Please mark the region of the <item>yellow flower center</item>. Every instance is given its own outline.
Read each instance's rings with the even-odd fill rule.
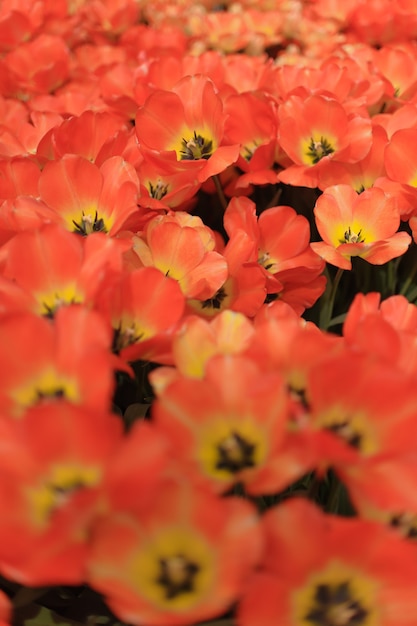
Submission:
[[[376,240],[375,234],[365,225],[353,219],[353,222],[349,224],[344,223],[340,223],[335,226],[331,234],[331,242],[334,247],[337,248],[342,244],[354,244],[363,243],[370,244]]]
[[[74,232],[81,235],[85,236],[90,234],[94,232],[107,232],[103,218],[99,218],[96,210],[94,215],[82,213],[78,221],[72,220],[74,227]]]
[[[178,160],[190,160],[209,159],[217,148],[217,142],[212,133],[207,127],[192,130],[186,127],[184,127],[177,141],[167,148],[170,150],[175,150]]]
[[[315,133],[307,140],[303,140],[301,148],[301,157],[304,164],[309,165],[316,165],[322,158],[326,157],[335,152],[336,148],[337,142],[335,137],[325,136],[322,134]]]
[[[62,306],[77,303],[81,303],[84,301],[84,297],[77,288],[76,283],[72,283],[61,288],[47,292],[36,294],[36,298],[38,302],[39,313],[48,317],[53,317],[57,309]]]
[[[149,195],[153,198],[157,200],[161,200],[168,192],[168,188],[169,188],[168,184],[164,184],[161,179],[158,179],[154,185],[150,180],[148,183]]]
[[[356,233],[352,230],[350,226],[349,226],[347,230],[344,232],[344,238],[339,240],[341,244],[348,243],[364,243],[365,241],[364,237],[362,235],[362,229],[361,229]]]
[[[80,214],[79,210],[70,212],[64,215],[67,229],[75,233],[83,236],[87,236],[95,232],[101,232],[108,233],[113,225],[114,220],[106,215],[99,215],[96,205],[83,209]]]
[[[252,158],[254,154],[261,142],[259,140],[259,142],[255,140],[253,141],[248,143],[243,146],[242,147],[241,154],[245,160],[249,162]]]
[[[213,419],[208,427],[201,434],[197,455],[206,474],[218,480],[228,482],[232,479],[237,478],[240,474],[258,467],[264,462],[267,454],[267,444],[266,437],[252,417],[247,418],[243,416],[235,420]]]
[[[140,591],[144,595],[158,607],[164,610],[176,610],[183,611],[191,608],[207,595],[215,579],[216,573],[212,549],[203,538],[193,528],[172,527],[165,528],[146,541],[144,548],[139,554],[133,555],[128,572]]]
[[[258,263],[271,273],[276,273],[278,270],[278,265],[275,259],[271,257],[270,253],[266,251],[258,250]]]
[[[70,498],[72,494],[81,489],[94,487],[100,481],[100,470],[96,467],[84,467],[72,464],[68,465],[62,464],[54,467],[51,472],[44,480],[40,486],[29,491],[29,497],[35,522],[40,526],[46,524],[55,510],[65,505]]]
[[[402,512],[404,513],[393,514],[390,520],[390,525],[394,528],[398,530],[401,535],[407,538],[416,540],[417,536],[417,516],[415,513],[407,512]]]
[[[213,317],[225,310],[227,310],[234,297],[234,290],[232,282],[229,278],[224,284],[212,297],[205,300],[190,299],[186,302],[190,307],[196,310],[199,314],[209,318]]]
[[[312,576],[304,587],[293,596],[293,604],[295,617],[294,624],[301,626],[377,626],[379,622],[378,608],[376,604],[376,596],[377,586],[375,582],[362,574],[340,563],[332,562],[325,570]]]
[[[201,305],[203,309],[210,308],[218,310],[222,309],[222,304],[225,299],[227,295],[223,286],[211,297],[204,301],[202,301]]]
[[[366,414],[360,411],[350,411],[346,407],[340,406],[336,406],[331,408],[318,417],[316,425],[332,432],[340,438],[347,444],[356,449],[363,455],[372,455],[379,449],[376,433],[372,426],[367,418]]]
[[[17,417],[26,409],[43,401],[58,399],[63,398],[71,402],[77,402],[79,398],[79,390],[76,381],[60,374],[51,368],[39,373],[37,377],[27,382],[19,388],[12,391],[11,395],[17,406],[15,412]]]
[[[114,352],[118,353],[123,349],[131,345],[150,338],[154,333],[151,328],[147,328],[135,320],[124,318],[119,321],[118,325],[114,324],[114,330],[113,343],[112,347]]]

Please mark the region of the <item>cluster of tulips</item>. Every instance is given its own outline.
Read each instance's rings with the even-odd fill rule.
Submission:
[[[74,625],[184,626],[210,622],[248,626],[416,626],[417,611],[417,0],[243,0],[239,2],[114,0],[4,0],[0,12],[0,625]]]

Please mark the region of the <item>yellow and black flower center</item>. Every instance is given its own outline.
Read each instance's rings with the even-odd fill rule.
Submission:
[[[149,193],[151,197],[157,200],[161,200],[168,192],[168,188],[169,188],[168,184],[164,184],[159,178],[155,185],[151,182],[149,181],[148,185]]]
[[[335,559],[328,562],[324,569],[311,573],[305,584],[295,592],[292,604],[293,608],[294,624],[301,626],[375,626],[380,623],[379,606],[379,581],[355,568],[351,568],[347,563]]]
[[[209,308],[218,310],[221,309],[222,304],[227,295],[224,287],[221,287],[212,297],[207,299],[203,301],[201,305],[203,309]]]
[[[55,302],[52,306],[46,302],[43,303],[43,308],[45,312],[44,317],[51,319],[53,319],[56,311],[61,306],[66,303],[65,303],[57,297]]]
[[[209,477],[224,484],[224,488],[228,488],[236,481],[243,481],[250,480],[251,476],[265,463],[269,452],[269,440],[266,432],[260,427],[257,419],[251,414],[245,415],[240,411],[235,415],[213,415],[206,428],[202,428],[199,434],[199,442],[197,448],[197,455],[203,472]]]
[[[54,389],[50,389],[46,391],[38,389],[35,390],[36,395],[39,402],[49,398],[52,399],[61,398],[65,398],[65,389],[62,387],[58,387]]]
[[[79,303],[80,301],[74,297],[74,298],[70,300],[66,300],[62,298],[60,298],[59,294],[56,294],[55,301],[50,303],[47,301],[43,301],[42,304],[43,314],[45,318],[54,319],[55,314],[58,309],[62,306],[70,305]]]
[[[255,454],[256,446],[234,430],[229,436],[221,441],[217,447],[218,459],[216,465],[216,469],[220,469],[226,470],[232,473],[236,473],[246,468],[250,468],[255,466]]]
[[[38,374],[36,379],[30,379],[18,388],[13,390],[11,394],[16,405],[16,416],[18,416],[25,410],[40,403],[64,399],[75,403],[79,401],[79,391],[77,382],[75,379],[64,377],[52,367],[46,369]]]
[[[188,610],[196,605],[209,594],[218,572],[212,546],[195,528],[187,526],[160,527],[155,535],[147,538],[141,550],[137,553],[133,552],[127,565],[128,571],[139,593],[143,595],[156,606],[164,610]]]
[[[62,286],[60,285],[50,290],[36,293],[35,295],[38,305],[38,311],[40,315],[53,319],[56,312],[60,307],[73,304],[78,304],[84,302],[84,295],[75,281]]]
[[[313,165],[314,164],[318,163],[321,159],[335,152],[335,150],[329,141],[324,137],[322,135],[318,141],[311,137],[311,139],[307,149],[306,155]]]
[[[263,266],[265,270],[270,271],[273,273],[272,271],[276,263],[274,259],[272,259],[269,252],[259,250],[258,263],[262,266]]]
[[[207,159],[213,154],[213,141],[205,138],[201,135],[194,131],[192,138],[188,140],[183,137],[181,141],[180,158],[182,160],[190,160]]]
[[[305,622],[314,626],[358,626],[365,625],[368,617],[368,610],[355,597],[351,590],[349,581],[344,581],[335,585],[325,584],[320,584],[316,586],[314,598],[313,606],[304,617]]]
[[[86,215],[83,210],[81,217],[78,221],[72,220],[74,227],[74,233],[86,236],[94,232],[102,232],[107,233],[107,230],[105,226],[104,219],[98,217],[98,213],[99,212],[95,211],[94,216],[87,214]]]
[[[362,434],[354,428],[349,419],[344,419],[337,423],[332,424],[327,427],[328,430],[334,433],[344,440],[347,444],[357,449],[361,449]]]
[[[404,513],[395,514],[391,517],[390,521],[390,525],[397,530],[406,538],[416,540],[417,538],[417,515],[413,513],[404,512]]]
[[[362,230],[360,229],[357,233],[353,232],[350,226],[349,226],[347,230],[344,233],[344,238],[339,240],[341,244],[348,243],[363,243],[365,240],[363,236],[362,235]]]
[[[125,348],[133,344],[140,342],[143,338],[145,333],[137,329],[135,323],[131,323],[130,325],[121,324],[116,328],[114,329],[112,347],[113,352],[118,353]]]
[[[244,159],[248,162],[251,160],[258,146],[259,145],[257,141],[254,141],[250,143],[243,146],[242,145],[242,150],[241,152]]]
[[[63,464],[52,469],[50,474],[40,486],[30,492],[30,498],[32,505],[32,512],[37,523],[41,525],[47,523],[52,514],[58,509],[66,504],[75,493],[81,490],[95,487],[99,481],[100,477],[100,470],[96,467],[85,467],[68,464],[68,465]]]
[[[46,486],[50,493],[52,499],[54,503],[54,509],[65,503],[73,494],[87,486],[79,477],[70,484],[65,485],[52,483]]]
[[[182,553],[168,558],[159,558],[159,565],[160,571],[156,583],[163,588],[163,592],[166,600],[170,600],[185,594],[193,593],[195,586],[195,579],[200,569],[199,565],[185,557]]]
[[[317,417],[317,426],[322,428],[332,433],[342,440],[351,447],[357,450],[360,454],[365,456],[374,454],[379,449],[378,439],[372,422],[368,417],[365,411],[358,410],[341,404],[329,408]]]

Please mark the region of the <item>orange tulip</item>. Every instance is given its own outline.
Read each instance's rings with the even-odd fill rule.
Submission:
[[[53,323],[48,319],[29,313],[4,316],[0,323],[0,333],[2,349],[0,353],[0,411],[3,416],[22,417],[29,408],[38,404],[59,404],[65,400],[79,406],[101,411],[109,409],[113,390],[113,370],[121,365],[111,353],[111,330],[98,313],[74,305],[60,308],[56,311]]]
[[[188,162],[190,169],[196,172],[198,181],[203,182],[213,175],[220,173],[237,160],[239,153],[239,144],[223,145],[225,115],[220,97],[216,92],[213,83],[203,75],[186,76],[169,91],[154,91],[137,113],[135,126],[139,143],[150,149],[172,154],[174,159]],[[169,109],[169,118],[165,115]]]
[[[332,160],[350,163],[354,163],[365,157],[371,148],[372,134],[371,120],[363,110],[352,112],[335,98],[327,95],[319,94],[306,97],[291,94],[278,110],[279,125],[278,130],[278,143],[294,163],[279,174],[279,179],[287,184],[316,187],[321,166],[327,160]]]
[[[42,404],[29,410],[21,422],[1,421],[0,500],[3,513],[0,520],[0,567],[4,575],[27,586],[66,584],[81,584],[85,579],[85,564],[90,538],[91,525],[97,516],[102,504],[102,484],[106,465],[122,438],[122,424],[116,417],[96,409],[89,411],[62,401],[58,410],[55,404]]]
[[[321,470],[332,466],[346,485],[354,504],[357,496],[367,499],[370,505],[400,510],[417,509],[416,463],[414,442],[417,435],[417,404],[414,381],[393,365],[372,352],[365,354],[347,350],[321,361],[308,372],[305,396],[308,404],[307,416],[311,427],[312,444],[317,451],[317,467]]]
[[[417,602],[415,591],[417,568],[415,557],[406,543],[381,525],[363,520],[325,515],[309,501],[295,499],[283,503],[265,514],[262,522],[266,540],[261,568],[251,579],[239,608],[238,621],[239,626],[269,626],[280,623],[284,626],[367,626],[373,624],[380,626],[413,626],[417,618]]]
[[[282,485],[282,476],[275,466],[280,464],[280,452],[289,416],[288,399],[283,379],[278,373],[262,371],[249,359],[239,355],[218,355],[211,358],[206,365],[205,377],[201,380],[179,377],[164,389],[153,408],[153,417],[158,428],[171,442],[173,454],[183,466],[187,474],[195,476],[219,493],[226,491],[238,482],[242,482],[249,493],[278,492]]]
[[[78,237],[57,225],[46,225],[39,229],[18,234],[1,249],[0,256],[0,263],[3,276],[21,287],[31,300],[31,310],[38,314],[52,316],[60,306],[76,303],[82,303],[92,308],[101,289],[114,272],[120,272],[122,267],[122,252],[126,246],[123,241],[107,237],[102,233],[96,233],[86,238]]]
[[[113,328],[113,349],[123,360],[132,361],[139,359],[146,359],[170,363],[172,359],[171,352],[172,330],[182,317],[185,305],[185,299],[176,281],[151,267],[145,267],[113,277],[103,288],[97,300],[97,307],[110,322]]]
[[[311,244],[312,249],[328,262],[342,269],[351,269],[351,256],[359,256],[373,264],[383,264],[405,253],[411,242],[411,238],[406,232],[397,232],[400,225],[400,217],[394,206],[394,200],[378,188],[371,188],[366,190],[361,194],[357,194],[349,185],[336,185],[326,189],[317,201],[314,211],[318,231],[324,241]]]
[[[214,251],[215,241],[212,231],[204,225],[201,219],[197,217],[192,217],[185,213],[178,212],[172,215],[156,217],[148,223],[143,234],[134,238],[133,249],[139,258],[140,264],[146,267],[153,266],[165,275],[178,281],[179,286],[186,297],[202,300],[212,297],[224,282],[227,276],[227,265],[225,259],[218,253]]]
[[[128,476],[138,475],[139,483],[131,480],[130,504],[124,507],[119,497],[119,506],[115,505],[115,499],[111,496],[108,510],[98,519],[93,532],[87,579],[89,584],[103,595],[112,611],[124,621],[139,626],[179,626],[197,623],[224,613],[237,599],[259,557],[261,540],[256,512],[248,502],[234,498],[220,499],[171,469],[156,480],[153,473],[148,474],[153,487],[151,492],[146,485],[146,470],[131,446]],[[140,427],[133,434],[134,438],[140,434],[144,445],[151,443],[153,438]],[[118,463],[119,489],[126,491],[121,464]],[[114,476],[113,488],[118,484]],[[113,471],[109,468],[109,479]],[[147,456],[149,461],[155,457]]]
[[[65,155],[62,159],[48,162],[42,172],[39,181],[39,193],[42,200],[59,214],[63,223],[68,230],[84,236],[96,232],[104,232],[113,235],[121,230],[126,220],[137,211],[138,179],[134,168],[120,157],[113,157],[107,160],[99,167],[82,157],[75,155]]]

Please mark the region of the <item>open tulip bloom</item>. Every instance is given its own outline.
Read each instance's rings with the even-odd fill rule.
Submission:
[[[415,0],[215,1],[120,0],[0,1],[0,626],[385,626],[417,626],[417,6]]]
[[[318,200],[314,211],[317,228],[324,242],[312,243],[312,248],[328,262],[342,269],[351,269],[351,257],[359,256],[372,264],[382,265],[403,254],[411,243],[410,235],[404,232],[397,232],[400,224],[400,216],[396,210],[392,199],[388,197],[379,188],[372,188],[357,194],[349,185],[336,185],[326,189]]]

